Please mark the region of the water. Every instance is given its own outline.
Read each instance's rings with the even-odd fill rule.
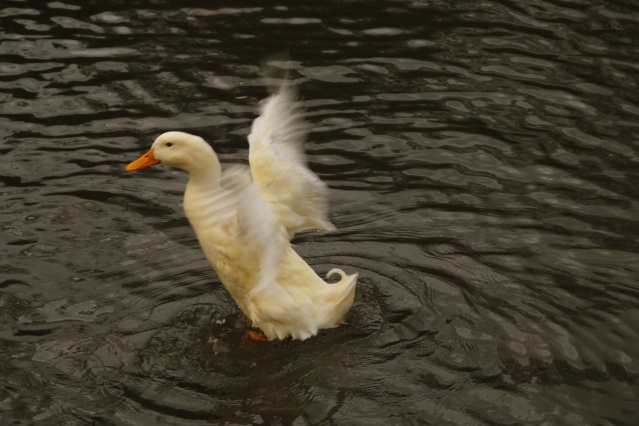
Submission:
[[[79,1],[41,3],[8,1],[1,10],[0,81],[0,253],[0,410],[3,425],[168,424],[512,425],[516,424],[631,425],[639,423],[639,189],[639,87],[639,3],[577,0],[527,1],[257,2]],[[239,346],[245,321],[205,261],[180,206],[185,174],[160,167],[137,173],[124,173],[124,165],[146,150],[157,135],[168,130],[190,131],[210,141],[226,165],[247,160],[246,136],[258,102],[268,94],[258,70],[261,58],[287,47],[293,59],[291,77],[300,88],[313,130],[307,147],[311,166],[331,187],[331,216],[339,232],[301,235],[295,241],[298,252],[321,274],[336,266],[361,275],[349,323],[304,342],[279,341],[248,352]]]

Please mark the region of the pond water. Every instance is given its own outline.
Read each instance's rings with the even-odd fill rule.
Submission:
[[[594,0],[330,1],[55,1],[39,3],[9,0],[2,5],[0,59],[0,412],[3,425],[198,425],[202,424],[477,425],[637,425],[639,419],[639,2]],[[296,249],[321,275],[333,267],[360,273],[357,295],[346,326],[324,331],[310,340],[273,342],[248,351],[239,344],[246,322],[203,256],[180,206],[186,174],[162,167],[127,174],[123,169],[166,130],[181,130],[201,135],[214,146],[224,164],[246,163],[248,131],[259,101],[269,95],[259,68],[260,61],[285,47],[291,51],[291,78],[299,88],[312,130],[307,147],[311,167],[331,187],[331,218],[338,232],[302,234],[295,239]]]

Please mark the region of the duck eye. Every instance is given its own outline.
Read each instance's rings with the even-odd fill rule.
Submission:
[[[171,142],[167,142],[166,145],[168,147],[172,147],[173,145],[173,143]]]

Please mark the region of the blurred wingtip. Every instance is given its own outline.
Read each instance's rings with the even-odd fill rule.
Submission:
[[[279,92],[281,88],[289,85],[290,78],[290,72],[295,66],[294,62],[290,59],[290,49],[282,49],[264,58],[261,62],[261,72],[267,83],[271,92]]]

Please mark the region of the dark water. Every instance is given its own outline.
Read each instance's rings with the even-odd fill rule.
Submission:
[[[197,424],[484,425],[639,425],[639,1],[290,1],[62,1],[46,2],[7,1],[0,10],[0,154],[0,411],[3,425],[193,425]],[[258,101],[268,95],[258,71],[261,59],[287,46],[294,61],[290,76],[298,83],[314,130],[307,145],[311,166],[331,187],[331,216],[340,231],[329,234],[305,234],[296,239],[298,252],[321,274],[336,265],[361,276],[349,324],[304,342],[279,341],[249,352],[238,346],[245,322],[204,259],[180,208],[186,175],[160,167],[135,174],[124,173],[124,165],[141,154],[162,131],[181,130],[199,134],[212,143],[225,164],[243,162],[247,155],[246,137]]]

